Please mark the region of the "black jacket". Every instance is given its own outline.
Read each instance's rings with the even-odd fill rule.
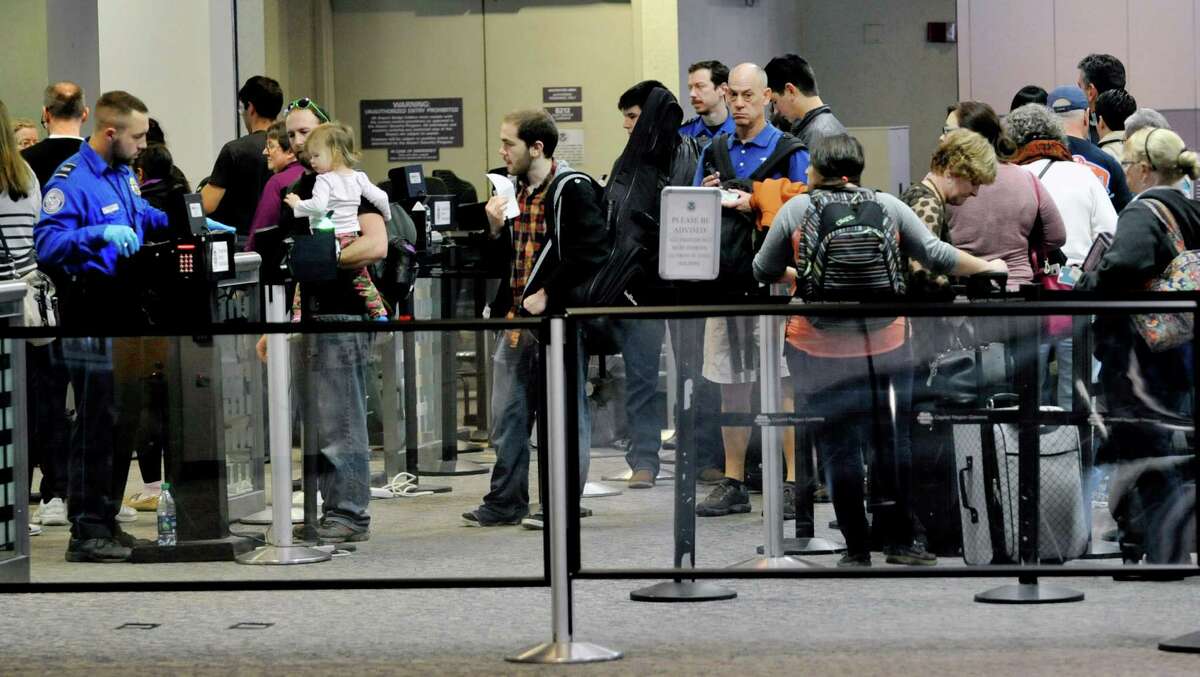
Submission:
[[[1135,200],[1120,212],[1113,242],[1095,271],[1085,274],[1076,289],[1114,293],[1146,290],[1146,284],[1158,276],[1177,254],[1164,228],[1148,206]],[[1163,202],[1176,218],[1188,249],[1200,248],[1200,205],[1172,188],[1160,187],[1143,193],[1139,198],[1152,198]]]
[[[1200,248],[1200,205],[1173,189],[1163,187],[1144,192],[1120,213],[1112,244],[1095,270],[1084,275],[1075,289],[1118,295],[1125,292],[1144,291],[1148,283],[1160,275],[1177,254],[1165,228],[1146,204],[1139,204],[1139,199],[1154,198],[1164,203],[1174,216],[1182,234],[1187,249]],[[1135,348],[1144,371],[1152,363],[1160,366],[1157,373],[1190,375],[1190,370],[1181,363],[1175,368],[1161,366],[1179,360],[1178,350],[1152,353],[1134,329],[1129,317],[1120,315],[1100,315],[1093,324],[1095,339],[1094,355],[1108,369],[1123,373],[1128,368],[1131,348]],[[1169,384],[1150,384],[1156,390]]]

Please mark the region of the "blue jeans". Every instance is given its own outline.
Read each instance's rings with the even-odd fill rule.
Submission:
[[[360,333],[321,333],[304,335],[301,359],[309,391],[317,400],[317,438],[320,451],[318,484],[323,497],[324,519],[341,523],[356,529],[369,529],[370,517],[367,510],[370,499],[366,396],[367,369],[372,335]],[[339,316],[318,316],[317,321],[347,321],[362,320],[361,316]]]
[[[898,349],[869,357],[824,358],[811,356],[788,345],[785,352],[796,393],[797,414],[823,417],[824,421],[808,426],[819,454],[824,460],[836,516],[850,554],[861,555],[870,552],[871,536],[864,505],[864,454],[871,465],[875,528],[887,545],[906,546],[912,544],[910,418],[912,383],[911,347],[907,343]]]
[[[624,459],[633,471],[648,470],[656,477],[660,468],[659,452],[663,422],[655,408],[655,397],[657,392],[660,360],[665,333],[665,322],[660,319],[625,319],[618,320],[625,371],[625,412],[630,434],[630,447]]]
[[[1039,371],[1041,387],[1041,401],[1043,405],[1057,406],[1069,411],[1072,409],[1073,378],[1073,339],[1069,337],[1061,339],[1050,339],[1042,342],[1038,348]],[[1051,381],[1048,368],[1049,364],[1049,355],[1052,346],[1057,360],[1057,385]]]
[[[529,330],[518,330],[515,346],[511,340],[515,330],[504,330],[498,336],[494,357],[491,407],[493,424],[491,434],[497,457],[491,476],[490,489],[478,511],[487,521],[509,521],[523,517],[529,513],[529,440],[541,400],[540,375],[543,367],[536,335]],[[580,469],[576,498],[581,494],[589,470],[591,423],[585,387],[588,357],[580,345],[577,368],[579,388],[575,398],[578,409],[579,463]]]

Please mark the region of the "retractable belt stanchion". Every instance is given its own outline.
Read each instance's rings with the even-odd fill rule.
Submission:
[[[443,333],[440,359],[441,371],[441,447],[439,457],[431,462],[419,462],[420,475],[435,476],[459,476],[489,473],[489,469],[475,462],[458,458],[458,407],[456,390],[458,337],[456,329]],[[454,319],[457,286],[455,277],[444,275],[440,278],[442,318]]]
[[[704,319],[685,319],[672,323],[671,334],[677,336],[676,349],[678,392],[676,422],[677,437],[675,475],[674,540],[674,566],[678,571],[695,568],[696,519],[695,506],[696,491],[695,384],[700,372],[696,360],[702,340]],[[648,602],[697,602],[727,600],[738,596],[735,591],[712,582],[677,578],[630,592],[630,600]]]
[[[568,398],[575,399],[575,393],[567,393],[565,370],[575,368],[574,364],[567,365],[564,360],[564,320],[560,317],[550,319],[550,338],[545,365],[548,394],[547,403],[549,447],[547,457],[550,494],[546,512],[550,546],[549,572],[552,606],[552,639],[507,658],[510,662],[549,664],[564,664],[609,661],[621,658],[623,654],[594,644],[573,641],[573,611],[571,581],[568,564],[568,495],[574,500],[576,478],[568,478],[566,409]]]
[[[287,334],[273,333],[267,336],[268,401],[269,411],[269,445],[271,461],[272,496],[272,523],[268,544],[238,557],[237,561],[242,564],[302,564],[326,561],[332,556],[328,553],[293,543],[292,525],[291,430],[291,414],[288,388],[290,355]],[[284,285],[273,285],[267,288],[267,314],[271,322],[283,322],[287,320],[288,305]]]
[[[780,429],[767,419],[766,413],[778,413],[781,408],[780,387],[781,383],[779,319],[773,316],[760,316],[758,320],[759,336],[759,370],[760,404],[763,411],[757,422],[761,430],[762,448],[764,524],[766,533],[765,552],[760,556],[735,564],[732,568],[776,569],[810,566],[806,562],[783,554],[783,466],[781,458],[782,450]]]
[[[1037,349],[1041,335],[1042,316],[1032,315],[1017,318],[1006,324],[1016,330],[1010,345],[1015,346],[1017,354],[1015,380],[1019,399],[1018,466],[1019,497],[1018,512],[1018,548],[1020,564],[1033,567],[1040,563],[1039,533],[1041,507],[1039,393]],[[1018,583],[997,587],[975,595],[975,601],[983,603],[1012,604],[1033,604],[1075,602],[1084,600],[1084,593],[1056,584],[1041,584],[1035,575],[1019,576]]]

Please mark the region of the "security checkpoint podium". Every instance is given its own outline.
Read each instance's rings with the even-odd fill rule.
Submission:
[[[195,335],[170,337],[165,370],[167,385],[167,425],[166,478],[170,481],[177,512],[177,545],[160,547],[156,544],[135,547],[133,563],[217,561],[231,560],[255,547],[251,539],[229,535],[229,522],[265,507],[264,477],[265,415],[261,366],[254,354],[255,335]],[[237,253],[230,270],[207,276],[172,273],[172,279],[188,303],[178,304],[193,316],[206,313],[213,324],[256,322],[261,318],[259,282],[260,256],[253,253]],[[178,251],[161,253],[167,268],[178,264]],[[193,268],[205,268],[204,261],[194,260]],[[167,326],[180,326],[168,320]]]

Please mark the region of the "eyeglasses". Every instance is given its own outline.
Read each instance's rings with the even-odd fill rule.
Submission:
[[[290,102],[287,107],[286,112],[290,113],[294,109],[306,109],[311,111],[321,122],[326,123],[330,122],[329,118],[323,110],[313,101],[307,97],[302,97]]]
[[[1120,164],[1123,169],[1127,169],[1132,166],[1137,164],[1141,161],[1135,160],[1123,160]]]

